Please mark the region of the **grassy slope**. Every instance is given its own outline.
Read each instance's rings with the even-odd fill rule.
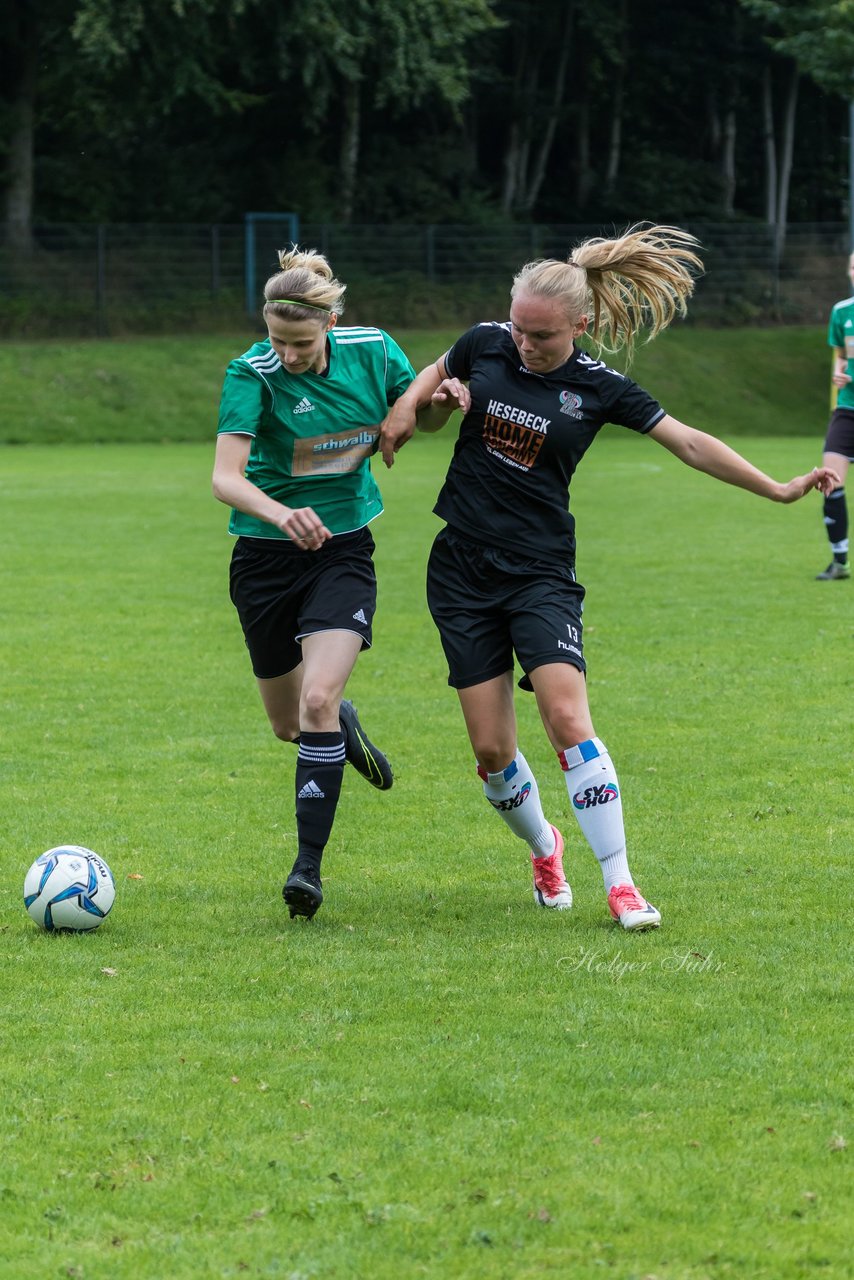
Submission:
[[[128,341],[15,343],[0,345],[0,379],[4,406],[0,427],[0,443],[208,440],[214,429],[223,371],[228,360],[251,344],[251,333],[232,337],[138,338]],[[722,436],[734,434],[816,435],[819,445],[827,415],[829,358],[821,329],[713,330],[679,327],[639,352],[632,375],[656,395],[673,415]],[[396,334],[418,369],[448,347],[455,332],[402,332]]]

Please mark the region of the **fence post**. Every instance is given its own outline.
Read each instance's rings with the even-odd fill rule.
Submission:
[[[106,299],[106,224],[98,224],[96,234],[96,333],[99,338],[107,335]]]

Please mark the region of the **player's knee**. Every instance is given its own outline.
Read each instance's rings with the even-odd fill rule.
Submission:
[[[340,699],[339,694],[321,685],[303,687],[301,698],[300,716],[302,721],[309,724],[323,724],[333,721],[337,722]]]
[[[276,718],[271,718],[271,727],[276,738],[282,741],[291,742],[298,740],[300,731],[299,724],[297,719],[284,718],[280,719]]]
[[[515,746],[500,745],[485,742],[479,745],[473,742],[476,759],[481,768],[489,773],[498,773],[507,768],[515,756]]]
[[[579,716],[570,709],[554,714],[550,717],[551,736],[553,741],[563,744],[562,749],[574,746],[595,736],[593,726],[588,716]]]

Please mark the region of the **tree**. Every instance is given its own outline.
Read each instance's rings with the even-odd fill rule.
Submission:
[[[526,4],[511,6],[507,34],[510,64],[513,69],[510,91],[510,117],[503,157],[503,185],[500,207],[507,214],[519,212],[530,216],[539,195],[564,105],[565,84],[574,31],[575,0],[540,0],[536,22],[531,21],[530,6]]]
[[[824,90],[849,100],[854,82],[854,0],[739,0],[746,10],[763,21],[769,29],[766,35],[767,42],[775,52],[794,61],[802,73],[808,75]]]
[[[4,220],[8,244],[14,253],[30,250],[32,213],[34,190],[34,141],[39,103],[39,88],[47,83],[55,91],[65,83],[62,64],[54,56],[73,16],[72,0],[43,0],[38,4],[28,0],[11,0],[3,8],[0,20],[0,81],[3,85],[3,106],[6,159],[5,205]]]
[[[210,111],[221,111],[246,101],[252,96],[228,90],[216,75],[217,51],[224,43],[228,23],[243,9],[242,0],[40,0],[14,0],[3,10],[5,109],[8,125],[5,221],[8,242],[14,247],[30,247],[36,170],[34,151],[36,133],[42,120],[79,121],[81,133],[100,140],[107,136],[123,141],[141,116],[165,118],[178,101],[191,96],[204,102]]]
[[[709,0],[700,8],[675,0],[418,0],[108,0],[8,0],[0,10],[0,155],[7,240],[26,248],[32,221],[237,221],[246,208],[298,208],[306,221],[575,221],[604,225],[650,217],[669,221],[763,216],[781,230],[790,214],[824,220],[840,216],[844,192],[838,176],[849,125],[841,104],[850,97],[854,47],[851,0]],[[767,192],[753,178],[765,169]]]
[[[740,0],[743,8],[766,25],[764,37],[768,45],[783,61],[786,67],[779,145],[775,139],[771,68],[763,78],[763,114],[766,142],[766,218],[774,229],[776,258],[780,259],[784,247],[793,159],[797,101],[801,74],[809,75],[826,92],[850,98],[854,79],[854,0]]]
[[[300,23],[279,27],[280,70],[285,79],[297,74],[301,82],[300,115],[317,134],[332,127],[339,137],[339,165],[338,218],[346,222],[352,219],[360,155],[363,111],[367,105],[393,120],[432,101],[449,108],[459,119],[459,110],[468,95],[471,73],[470,42],[497,25],[488,0],[317,0],[301,13]]]

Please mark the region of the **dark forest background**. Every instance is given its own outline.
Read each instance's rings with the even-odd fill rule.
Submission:
[[[611,222],[641,217],[662,220],[758,220],[768,224],[838,221],[848,216],[849,111],[854,63],[854,7],[849,0],[711,0],[697,7],[669,0],[312,0],[7,0],[0,17],[0,107],[6,240],[25,242],[34,223],[239,221],[245,210],[296,210],[304,220],[365,223]]]

